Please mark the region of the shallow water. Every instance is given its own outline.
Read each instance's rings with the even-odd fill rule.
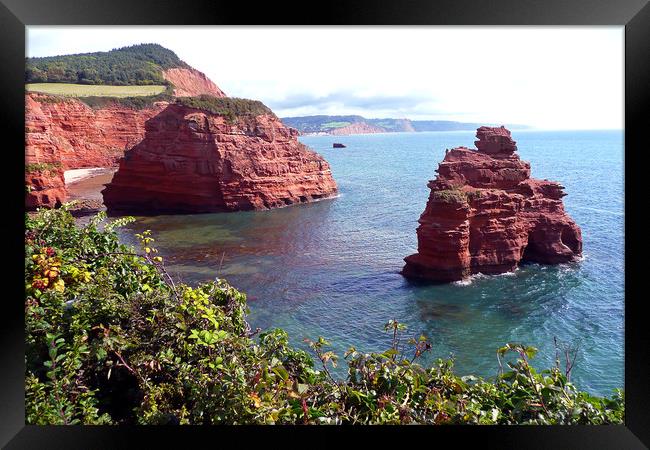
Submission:
[[[531,162],[533,176],[559,181],[566,187],[565,208],[583,229],[584,260],[561,266],[524,265],[513,274],[474,277],[467,282],[432,286],[410,283],[399,274],[405,256],[415,252],[417,220],[425,206],[429,191],[426,185],[447,148],[463,145],[473,147],[474,132],[397,133],[341,137],[319,136],[300,137],[302,141],[323,155],[330,163],[340,191],[339,198],[270,211],[139,218],[130,230],[153,229],[157,244],[171,271],[190,284],[220,276],[248,294],[251,326],[285,328],[293,344],[304,347],[303,338],[324,335],[341,355],[350,345],[367,352],[387,349],[391,338],[383,331],[383,323],[394,318],[408,325],[408,335],[426,334],[434,345],[424,362],[454,354],[458,373],[492,376],[499,370],[494,350],[507,342],[518,341],[541,349],[534,363],[539,368],[550,367],[554,359],[553,338],[581,344],[573,379],[579,387],[595,394],[610,395],[613,388],[623,387],[624,238],[623,225],[623,133],[618,131],[566,131],[560,132],[514,131],[521,158]],[[347,149],[331,149],[333,141],[346,143]]]

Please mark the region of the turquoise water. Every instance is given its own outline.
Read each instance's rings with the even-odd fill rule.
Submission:
[[[391,339],[383,330],[383,323],[394,318],[408,325],[408,335],[426,334],[434,344],[427,361],[454,354],[458,373],[491,377],[498,371],[495,349],[510,341],[522,342],[541,349],[534,363],[539,368],[550,367],[554,359],[553,338],[581,345],[572,380],[582,389],[601,395],[610,395],[613,388],[623,387],[624,351],[624,327],[623,132],[616,131],[513,132],[522,158],[531,162],[533,176],[559,181],[566,187],[565,208],[583,230],[584,258],[581,262],[557,266],[524,265],[513,274],[475,277],[466,283],[428,286],[409,283],[399,273],[405,256],[415,252],[417,220],[428,198],[427,184],[447,148],[463,145],[473,147],[474,132],[396,133],[342,137],[320,136],[300,137],[302,141],[323,155],[330,163],[341,194],[338,198],[271,211],[141,218],[130,227],[136,230],[151,229],[171,271],[190,284],[220,276],[248,294],[252,327],[282,327],[289,332],[293,345],[304,346],[303,339],[324,335],[341,355],[351,345],[362,351],[386,350]],[[346,143],[346,149],[331,149],[333,141]]]

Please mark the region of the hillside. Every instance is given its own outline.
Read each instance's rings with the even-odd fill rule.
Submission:
[[[447,131],[464,130],[474,130],[482,124],[451,121],[398,119],[389,118],[375,119],[367,119],[361,116],[355,115],[340,116],[316,115],[314,116],[286,117],[281,119],[286,125],[295,128],[302,134],[327,134],[338,135],[393,132]],[[520,125],[509,125],[513,129],[528,128]]]
[[[281,119],[285,125],[295,128],[302,134],[308,134],[324,132],[328,133],[333,129],[345,127],[354,123],[359,123],[367,121],[363,117],[354,115],[340,116],[315,115],[315,116],[290,117],[282,118]]]
[[[141,44],[108,51],[46,57],[26,58],[25,83],[70,83],[120,85],[140,85],[167,84],[163,71],[175,68],[190,69],[189,65],[184,62],[172,51],[157,44]]]

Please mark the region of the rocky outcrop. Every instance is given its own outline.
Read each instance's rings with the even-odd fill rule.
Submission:
[[[26,209],[33,210],[41,206],[53,208],[59,206],[66,201],[66,191],[64,179],[64,171],[59,167],[45,167],[41,169],[31,168],[28,167],[25,174],[26,186]]]
[[[163,71],[163,77],[174,85],[174,96],[179,97],[206,95],[210,95],[216,97],[226,97],[225,93],[203,73],[193,68],[172,68],[167,70]]]
[[[110,212],[121,212],[142,214],[155,213],[200,213],[273,208],[332,196],[337,189],[328,164],[322,157],[298,142],[296,129],[286,128],[274,114],[240,116],[232,120],[225,116],[172,103],[161,113],[146,123],[145,139],[126,153],[112,181],[103,191],[104,202]]]
[[[328,134],[335,135],[343,135],[364,134],[383,133],[387,131],[382,128],[368,124],[363,122],[358,123],[353,123],[349,125],[343,127],[332,129]]]
[[[442,282],[457,281],[476,273],[495,274],[514,270],[522,260],[550,264],[568,262],[580,256],[582,251],[581,230],[564,210],[562,199],[565,194],[561,185],[555,182],[530,178],[530,164],[518,158],[516,144],[508,130],[503,127],[480,127],[477,131],[476,150],[460,147],[447,151],[444,159],[439,165],[437,178],[427,184],[431,191],[426,207],[420,218],[417,230],[418,252],[405,258],[406,264],[402,272],[405,277]]]
[[[115,165],[126,149],[130,148],[144,138],[144,122],[159,113],[168,103],[163,102],[155,104],[151,108],[134,109],[113,105],[100,109],[94,109],[77,99],[56,97],[43,94],[30,93],[26,95],[26,157],[29,162],[40,163],[42,155],[46,152],[48,160],[55,159],[61,162],[64,170],[88,167],[105,167]],[[42,148],[42,142],[50,143],[47,148]]]
[[[145,122],[159,113],[169,104],[162,101],[140,109],[128,107],[115,103],[99,108],[92,108],[80,100],[29,92],[26,96],[26,182],[27,187],[26,202],[28,210],[41,206],[54,207],[66,200],[66,190],[63,175],[64,170],[93,167],[108,167],[115,166],[126,150],[131,148],[143,139],[145,132]],[[174,84],[174,96],[179,97],[205,94],[217,97],[225,97],[224,93],[204,74],[192,68],[173,68],[163,72],[164,78]],[[35,170],[42,167],[48,170]]]
[[[144,122],[159,113],[167,103],[158,103],[149,108],[137,110],[115,105],[101,109],[94,109],[79,100],[34,93],[28,93],[25,98],[26,105],[25,126],[25,151],[27,196],[26,205],[29,210],[41,206],[53,207],[65,201],[66,192],[63,174],[65,170],[92,167],[113,167],[123,155],[125,150],[138,143],[144,136]]]

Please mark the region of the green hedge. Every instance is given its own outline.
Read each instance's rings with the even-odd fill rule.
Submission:
[[[216,97],[208,95],[202,95],[193,97],[180,97],[176,99],[176,103],[188,107],[198,109],[227,117],[229,120],[233,121],[238,117],[264,115],[275,115],[270,109],[260,101],[241,98],[229,97]]]

